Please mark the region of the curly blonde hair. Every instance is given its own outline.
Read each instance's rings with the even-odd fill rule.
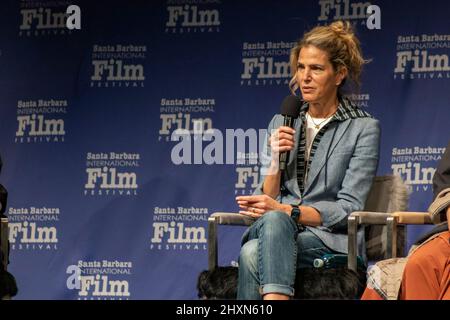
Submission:
[[[290,80],[289,87],[293,95],[298,88],[298,86],[295,75],[297,71],[297,63],[301,48],[308,46],[313,46],[327,52],[330,61],[335,71],[339,71],[343,67],[347,68],[348,72],[348,77],[359,89],[360,83],[360,77],[363,65],[370,61],[363,58],[360,43],[353,30],[349,21],[335,21],[329,25],[323,26],[318,26],[306,33],[304,35],[291,50],[290,55],[290,66],[292,79]],[[340,84],[339,89],[345,84],[346,79]]]

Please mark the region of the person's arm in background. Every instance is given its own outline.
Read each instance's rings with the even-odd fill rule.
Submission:
[[[448,228],[450,231],[450,205],[447,209],[447,218]]]
[[[450,158],[450,141],[443,156],[439,163],[436,171],[433,177],[433,181],[434,201],[430,206],[428,210],[431,216],[431,219],[433,223],[437,224],[447,220],[450,228]]]

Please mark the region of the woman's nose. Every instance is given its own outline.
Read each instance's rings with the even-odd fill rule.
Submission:
[[[311,70],[307,68],[305,70],[304,68],[303,74],[303,78],[302,76],[303,80],[309,81],[310,79],[311,81]]]

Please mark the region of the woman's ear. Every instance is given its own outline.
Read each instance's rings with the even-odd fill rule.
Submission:
[[[336,74],[336,83],[335,81],[336,86],[339,86],[347,76],[348,75],[348,71],[346,67],[345,66],[341,66]]]

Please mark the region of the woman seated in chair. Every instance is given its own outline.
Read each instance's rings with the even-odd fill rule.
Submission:
[[[257,218],[256,222],[244,232],[239,262],[238,299],[288,299],[294,296],[294,283],[297,268],[312,268],[314,260],[328,253],[347,253],[347,219],[351,212],[363,209],[376,172],[378,162],[380,129],[377,121],[342,95],[344,83],[358,84],[364,62],[359,43],[348,22],[337,21],[327,26],[316,27],[304,35],[291,52],[290,60],[293,77],[289,85],[293,95],[299,88],[304,102],[300,109],[299,117],[295,120],[295,130],[283,125],[283,116],[276,114],[268,126],[268,143],[262,160],[268,160],[261,170],[262,181],[253,196],[240,196],[236,198],[242,214]],[[290,151],[286,172],[281,173],[278,166],[279,153]],[[358,235],[361,254],[364,236],[362,231]]]
[[[450,143],[449,143],[435,173],[433,180],[434,200],[428,209],[433,223],[440,225],[435,228],[432,236],[420,240],[420,246],[412,248],[407,258],[386,261],[385,265],[390,262],[395,265],[389,274],[382,272],[378,275],[386,274],[390,279],[391,286],[384,286],[380,283],[387,283],[386,279],[382,279],[376,276],[372,277],[375,282],[373,286],[367,287],[363,295],[362,300],[379,300],[391,297],[403,300],[450,300],[450,178]],[[388,292],[393,289],[396,292]]]

